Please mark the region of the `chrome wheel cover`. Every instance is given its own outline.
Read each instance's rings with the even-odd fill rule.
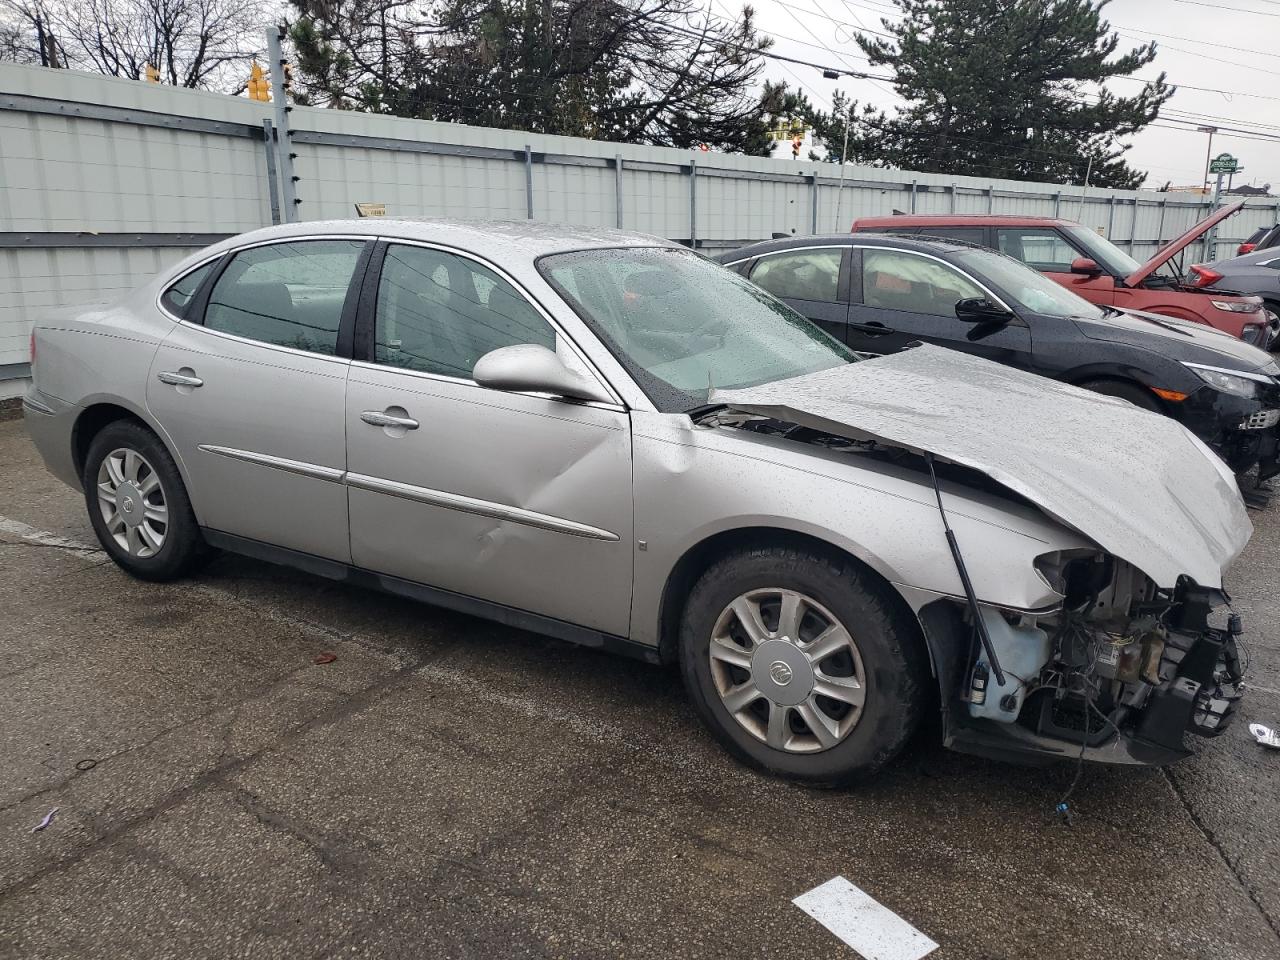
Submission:
[[[110,452],[101,462],[97,477],[98,505],[108,533],[120,548],[133,557],[144,559],[155,556],[163,547],[168,530],[168,512],[165,492],[155,469],[143,455],[129,448],[119,448]]]
[[[858,646],[842,623],[821,604],[801,592],[780,588],[760,588],[740,595],[721,612],[713,628],[709,650],[711,677],[724,707],[747,732],[775,749],[791,753],[814,753],[832,748],[844,740],[859,722],[865,701],[865,674]]]

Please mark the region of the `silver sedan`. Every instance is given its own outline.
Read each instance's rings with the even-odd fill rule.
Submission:
[[[1223,572],[1251,534],[1232,475],[1183,427],[1120,402],[932,346],[865,360],[745,280],[686,249],[642,235],[531,224],[387,220],[294,224],[243,235],[203,250],[112,306],[38,319],[33,337],[34,385],[25,399],[26,425],[53,474],[83,491],[91,523],[109,556],[135,577],[164,581],[192,574],[214,549],[235,551],[681,668],[690,696],[716,738],[744,762],[817,785],[865,778],[897,754],[932,710],[949,747],[1016,760],[1059,756],[1158,764],[1186,755],[1183,732],[1220,733],[1239,698],[1238,622],[1221,617]]]

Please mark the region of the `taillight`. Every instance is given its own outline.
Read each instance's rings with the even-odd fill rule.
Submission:
[[[1189,270],[1195,275],[1192,285],[1196,287],[1206,287],[1210,286],[1223,278],[1222,274],[1207,267],[1200,265],[1192,265]]]
[[[1238,255],[1243,255],[1254,251],[1256,244],[1247,242],[1239,245],[1237,252]]]

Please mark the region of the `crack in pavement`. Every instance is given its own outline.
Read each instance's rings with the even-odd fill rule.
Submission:
[[[348,874],[351,867],[362,868],[368,866],[368,860],[349,846],[341,846],[334,839],[263,802],[256,794],[241,786],[219,783],[216,788],[228,793],[237,806],[253,816],[261,825],[299,841],[314,853],[326,870],[336,874]]]
[[[1237,883],[1252,903],[1279,943],[1280,941],[1280,925],[1270,914],[1252,887],[1243,876],[1237,866],[1229,856],[1213,830],[1207,825],[1196,811],[1189,798],[1168,767],[1162,767],[1161,771],[1175,795],[1193,823],[1209,845],[1215,850]]]
[[[455,651],[461,643],[454,643],[441,648],[411,664],[398,668],[310,718],[290,728],[271,742],[243,757],[207,769],[188,784],[172,791],[139,812],[101,834],[88,844],[49,864],[21,880],[0,891],[0,902],[29,890],[45,878],[66,871],[97,851],[107,848],[140,826],[155,819],[189,799],[221,785],[234,775],[258,760],[294,743],[312,731],[353,714],[374,703],[402,681],[413,676],[433,662]]]

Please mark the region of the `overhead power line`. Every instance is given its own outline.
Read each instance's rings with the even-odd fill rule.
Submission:
[[[789,57],[746,44],[723,42],[722,45],[736,47],[743,51],[778,61],[810,67],[827,73],[866,79],[872,79],[893,82],[893,78],[868,74],[858,71],[850,70],[847,66],[839,67],[793,57]],[[700,39],[706,39],[704,33],[691,29],[668,24],[665,29],[684,35]]]
[[[1263,11],[1204,2],[1204,0],[1176,0],[1176,2],[1199,6],[1221,11],[1226,11],[1274,17],[1280,17],[1280,12]]]
[[[1156,32],[1124,25],[1113,25],[1113,29],[1121,33],[1125,31],[1163,39],[1171,39],[1195,44],[1201,46],[1207,46],[1270,57],[1274,57],[1274,51],[1270,52],[1199,40]]]
[[[1213,56],[1184,48],[1162,43],[1158,48],[1171,50],[1195,56],[1201,59],[1236,66],[1245,66],[1251,71],[1268,74],[1275,76],[1280,76],[1280,72],[1255,66],[1242,64],[1237,60],[1232,60]],[[1117,34],[1135,42],[1142,42],[1142,38],[1126,32],[1117,30]]]

